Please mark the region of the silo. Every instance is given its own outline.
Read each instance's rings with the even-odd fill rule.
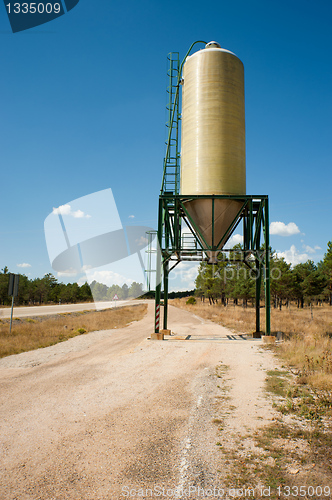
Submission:
[[[244,69],[242,63],[236,55],[225,49],[215,42],[210,42],[201,50],[188,57],[183,66],[181,151],[181,195],[246,195],[245,141]],[[222,248],[232,232],[232,222],[243,204],[238,200],[216,198],[213,202],[211,198],[200,198],[185,202],[186,209],[208,245],[214,247],[220,242],[218,249]],[[210,261],[214,262],[217,254],[210,252]]]
[[[192,43],[182,63],[178,52],[168,53],[168,111],[166,153],[163,164],[163,176],[158,208],[158,226],[157,235],[159,246],[156,262],[156,276],[164,278],[156,285],[155,304],[155,334],[163,336],[168,331],[168,292],[170,272],[182,261],[192,262],[206,260],[202,253],[202,249],[210,263],[216,262],[218,252],[231,252],[226,243],[241,221],[243,229],[243,246],[237,253],[240,260],[246,263],[256,282],[256,338],[261,337],[260,322],[260,307],[261,283],[264,278],[266,335],[271,334],[270,315],[270,274],[269,211],[267,195],[246,194],[245,140],[244,79],[243,63],[231,52],[222,48],[215,42],[207,43],[199,40]],[[180,236],[185,222],[201,245],[187,245],[188,240]],[[162,282],[164,286],[163,315],[163,330],[160,334],[160,321]],[[203,43],[205,48],[191,55],[193,46]],[[181,102],[180,83],[182,86],[182,107]]]

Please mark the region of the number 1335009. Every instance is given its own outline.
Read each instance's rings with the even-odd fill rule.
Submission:
[[[33,14],[37,13],[41,14],[45,13],[49,14],[53,13],[57,14],[61,12],[61,7],[60,3],[55,3],[54,5],[50,3],[44,3],[41,2],[37,3],[14,3],[12,6],[10,2],[6,6],[9,14],[13,13],[17,14],[21,13],[25,14],[30,13],[28,14]]]

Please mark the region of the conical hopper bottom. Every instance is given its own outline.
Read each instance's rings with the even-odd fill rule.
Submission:
[[[229,238],[237,221],[236,217],[244,203],[238,200],[220,199],[214,199],[214,218],[213,215],[213,206],[212,199],[202,198],[204,199],[197,199],[186,202],[184,205],[190,217],[198,228],[201,234],[196,233],[203,247],[206,248],[205,240],[208,246],[217,247],[218,251],[210,251],[206,252],[209,257],[209,263],[217,263],[217,255]],[[214,221],[214,230],[213,227],[213,219]]]

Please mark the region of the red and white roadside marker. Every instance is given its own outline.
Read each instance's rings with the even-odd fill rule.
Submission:
[[[160,315],[160,304],[158,304],[156,305],[155,322],[155,328],[156,332],[159,332]]]

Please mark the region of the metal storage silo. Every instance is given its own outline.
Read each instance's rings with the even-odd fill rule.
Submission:
[[[234,53],[220,47],[216,42],[210,42],[201,50],[188,57],[183,67],[182,109],[181,156],[181,195],[246,195],[245,144],[244,68],[242,63]],[[213,208],[214,228],[211,220],[212,200],[199,198],[186,202],[186,209],[209,245],[214,245],[222,239],[219,249],[225,244],[231,232],[228,228],[241,207],[241,201],[216,199]],[[214,261],[217,256],[211,252],[209,260]]]

